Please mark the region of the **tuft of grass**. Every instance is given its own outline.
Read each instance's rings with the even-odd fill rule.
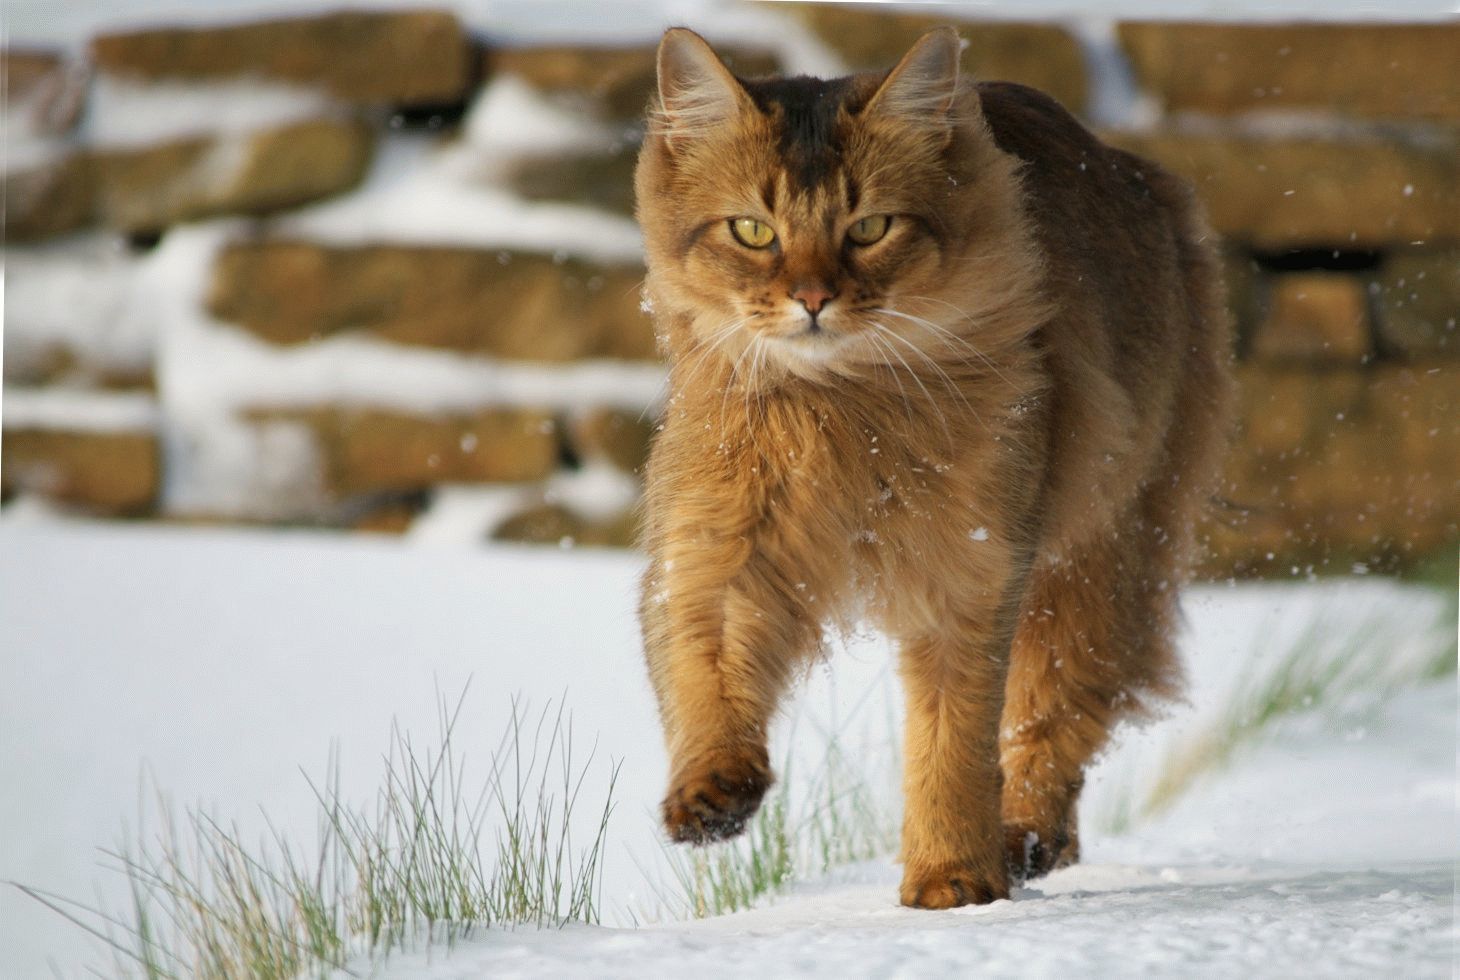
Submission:
[[[844,755],[833,738],[815,780],[801,793],[794,793],[790,759],[782,767],[782,778],[772,789],[740,839],[693,849],[671,848],[668,853],[679,904],[687,916],[698,918],[726,914],[750,908],[763,897],[781,892],[794,883],[841,866],[886,855],[897,845],[896,817],[880,805],[862,776]]]
[[[1406,651],[1396,651],[1393,622],[1376,618],[1347,633],[1319,621],[1310,622],[1294,640],[1268,661],[1273,666],[1253,674],[1209,724],[1171,747],[1159,761],[1156,777],[1142,793],[1128,780],[1100,820],[1103,830],[1117,834],[1170,808],[1203,774],[1226,767],[1241,750],[1270,737],[1285,720],[1310,713],[1332,724],[1376,708],[1403,690],[1454,675],[1457,668],[1456,635],[1446,627],[1454,621],[1453,609]]]
[[[619,767],[614,764],[590,842],[575,848],[570,827],[594,756],[575,764],[571,720],[546,708],[529,731],[517,702],[483,788],[471,798],[463,764],[451,744],[466,692],[453,708],[440,702],[438,744],[417,748],[411,736],[393,725],[383,781],[372,809],[350,806],[340,795],[338,758],[332,754],[323,783],[307,778],[318,805],[318,845],[305,852],[274,827],[259,844],[245,840],[238,827],[191,808],[181,818],[160,798],[154,833],[140,832],[107,854],[129,885],[130,905],[118,916],[27,885],[14,886],[110,946],[118,975],[152,979],[271,980],[326,974],[356,956],[380,957],[421,937],[449,942],[475,928],[531,923],[540,926],[599,921],[603,851]],[[495,845],[487,855],[483,839],[495,824]]]

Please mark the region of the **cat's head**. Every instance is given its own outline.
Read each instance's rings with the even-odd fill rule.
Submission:
[[[663,37],[658,54],[658,93],[637,175],[638,214],[649,254],[651,297],[691,333],[683,347],[714,347],[733,362],[754,348],[756,357],[809,377],[852,364],[881,363],[937,348],[960,303],[949,299],[950,262],[963,254],[979,202],[964,185],[976,179],[981,154],[970,152],[970,143],[988,142],[972,86],[959,86],[960,40],[951,28],[924,35],[891,72],[827,80],[806,77],[741,80],[734,76],[697,34],[674,28]]]

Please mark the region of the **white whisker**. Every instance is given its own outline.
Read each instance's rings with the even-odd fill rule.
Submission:
[[[1022,388],[1011,381],[984,352],[967,340],[944,327],[929,320],[889,308],[877,308],[876,312],[891,314],[933,331],[962,347],[978,358],[998,377],[1017,391],[1023,392]],[[955,305],[946,301],[930,297],[907,297],[915,301],[927,301],[940,303],[959,313],[966,322],[975,322],[973,317]]]
[[[901,362],[913,380],[923,392],[930,406],[938,415],[951,449],[953,442],[946,415],[939,404],[923,382],[920,376],[897,350],[889,345],[887,349]],[[903,339],[882,324],[873,322],[871,325],[882,334],[899,340]]]
[[[886,342],[875,334],[869,334],[867,339],[874,343],[874,347],[880,358],[897,387],[909,422],[913,421],[913,414],[912,407],[905,388],[895,368],[889,359],[886,352]],[[874,361],[874,368],[878,365]]]

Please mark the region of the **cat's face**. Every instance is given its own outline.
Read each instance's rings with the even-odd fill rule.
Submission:
[[[945,161],[956,82],[957,43],[934,45],[909,67],[907,59],[886,81],[871,76],[827,81],[807,78],[738,82],[694,35],[673,31],[660,51],[661,110],[646,152],[659,187],[641,179],[639,208],[661,290],[673,291],[676,306],[692,309],[696,339],[735,361],[776,363],[798,374],[813,375],[845,366],[916,358],[937,341],[950,231],[949,203],[957,184]]]

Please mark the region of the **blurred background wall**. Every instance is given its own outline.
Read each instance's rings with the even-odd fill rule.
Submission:
[[[659,26],[589,43],[501,37],[442,8],[369,9],[109,27],[68,48],[15,42],[4,53],[6,127],[3,502],[10,514],[78,512],[144,520],[322,526],[435,540],[503,539],[556,545],[632,546],[637,475],[651,439],[664,376],[637,289],[642,275],[630,182]],[[887,67],[923,29],[953,18],[968,41],[964,67],[979,78],[1018,80],[1047,90],[1115,142],[1146,154],[1195,181],[1222,236],[1237,332],[1242,415],[1202,569],[1212,577],[1400,570],[1455,553],[1460,484],[1460,24],[974,23],[954,8],[938,16],[864,6],[706,4],[703,29],[742,74]]]

